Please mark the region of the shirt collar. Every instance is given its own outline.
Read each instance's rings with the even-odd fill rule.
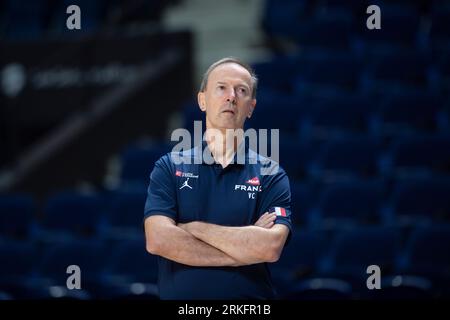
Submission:
[[[229,165],[233,165],[242,166],[249,162],[249,148],[248,144],[245,143],[245,140],[243,140],[238,147],[237,151],[234,155],[233,160]],[[201,154],[202,158],[202,164],[209,165],[216,164],[216,162],[211,163],[211,161],[206,161],[205,163],[205,157],[207,157],[211,159],[213,159],[212,153],[211,152],[206,141],[202,141],[201,150],[197,150],[202,153]],[[241,155],[239,158],[237,157]]]

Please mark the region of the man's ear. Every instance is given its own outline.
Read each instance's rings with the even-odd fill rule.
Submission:
[[[252,99],[250,110],[248,115],[246,116],[249,118],[251,118],[252,114],[253,113],[256,106],[256,99]]]
[[[205,94],[204,92],[198,92],[198,104],[201,110],[204,112],[206,111]]]

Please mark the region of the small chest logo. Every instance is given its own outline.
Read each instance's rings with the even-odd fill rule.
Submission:
[[[180,188],[179,188],[180,190],[186,187],[190,189],[192,189],[192,186],[189,185],[189,178],[186,178],[186,179]]]
[[[262,189],[259,178],[258,177],[254,177],[244,182],[246,183],[241,185],[240,184],[236,184],[234,190],[237,191],[243,191],[248,192],[248,195],[249,199],[256,199],[256,193],[262,191]]]
[[[260,184],[259,178],[257,177],[253,177],[255,178],[252,178],[245,182],[248,184],[255,186],[259,186]]]
[[[175,176],[179,177],[188,178],[192,178],[196,179],[200,176],[198,175],[194,175],[193,173],[189,172],[185,172],[178,170],[176,170],[175,175]]]
[[[192,190],[193,188],[191,184],[193,182],[188,180],[193,179],[198,179],[199,177],[199,175],[194,175],[193,173],[189,172],[184,172],[180,170],[176,170],[175,172],[175,176],[177,177],[184,178],[183,181],[182,185],[179,188],[179,190],[187,188]]]

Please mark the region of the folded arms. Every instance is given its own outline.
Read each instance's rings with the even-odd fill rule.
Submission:
[[[149,252],[180,263],[193,266],[239,266],[267,262],[274,262],[278,260],[290,230],[284,224],[274,224],[275,214],[264,213],[254,225],[241,227],[233,227],[217,225],[198,221],[182,224],[176,224],[174,220],[162,215],[154,215],[147,218],[145,222],[146,245]]]

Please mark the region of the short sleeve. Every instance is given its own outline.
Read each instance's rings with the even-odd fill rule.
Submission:
[[[261,200],[258,209],[258,218],[266,212],[271,211],[275,208],[279,208],[278,212],[282,212],[282,214],[278,214],[275,223],[283,224],[287,226],[292,233],[291,208],[291,196],[289,180],[287,175],[284,170],[280,167],[277,173],[271,176],[265,176],[268,182],[264,183],[265,187],[261,194]]]
[[[150,175],[150,180],[147,192],[147,197],[144,210],[144,220],[148,217],[154,215],[164,215],[176,221],[177,219],[177,205],[174,175],[169,155],[165,155],[156,162],[153,170]]]

